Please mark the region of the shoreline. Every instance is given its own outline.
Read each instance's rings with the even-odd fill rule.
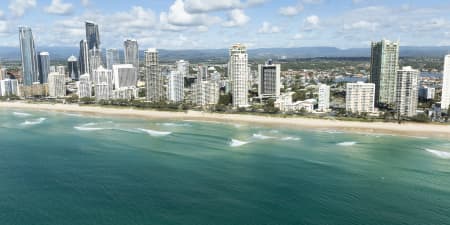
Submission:
[[[414,137],[450,138],[450,125],[410,123],[404,123],[400,124],[388,122],[369,122],[317,119],[297,117],[298,118],[288,118],[274,117],[259,115],[225,114],[202,112],[197,111],[177,112],[149,110],[145,110],[129,108],[112,108],[97,106],[80,106],[76,104],[59,104],[14,102],[0,102],[0,108],[32,110],[44,110],[62,112],[75,112],[85,114],[103,115],[153,120],[163,119],[168,120],[192,120],[210,122],[255,124],[273,127],[290,128],[305,130],[309,129],[320,130],[326,129],[344,131],[352,133],[370,133],[396,135]]]

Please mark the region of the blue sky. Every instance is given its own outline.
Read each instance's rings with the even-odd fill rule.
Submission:
[[[400,40],[401,45],[427,46],[450,45],[450,1],[442,0],[397,0],[393,1],[375,0],[125,0],[3,0],[0,6],[0,46],[18,46],[18,35],[17,26],[24,25],[31,26],[38,46],[77,46],[79,41],[84,38],[84,20],[91,20],[100,24],[102,48],[122,47],[123,39],[132,38],[139,40],[141,48],[188,49],[225,48],[236,42],[245,43],[250,48],[322,46],[330,46],[342,48],[368,47],[371,40],[387,39]]]

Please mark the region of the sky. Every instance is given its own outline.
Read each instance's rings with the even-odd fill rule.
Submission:
[[[1,0],[0,9],[0,46],[19,46],[18,25],[31,26],[37,46],[55,46],[76,47],[81,39],[85,39],[84,21],[91,20],[99,24],[102,48],[121,48],[124,40],[128,38],[137,39],[141,48],[180,49],[212,49],[227,48],[234,43],[243,43],[251,48],[301,47],[324,46],[343,48],[369,47],[370,42],[383,39],[399,40],[402,46],[431,46],[450,45],[450,1],[445,0],[281,0]]]

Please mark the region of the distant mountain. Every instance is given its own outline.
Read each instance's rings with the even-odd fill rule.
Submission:
[[[268,48],[250,49],[248,51],[250,59],[266,59],[271,58],[275,59],[286,58],[306,58],[329,57],[370,57],[370,48],[359,48],[341,49],[333,47],[301,47],[297,48]],[[167,50],[161,49],[159,51],[161,61],[172,61],[182,59],[193,61],[205,61],[209,60],[214,61],[223,61],[227,59],[228,55],[228,49],[215,49],[193,50]],[[450,46],[430,47],[402,46],[400,52],[400,57],[442,57],[446,54],[450,53]],[[77,56],[79,51],[78,48],[70,47],[44,47],[36,49],[39,51],[49,51],[52,60],[64,60],[73,55]],[[16,47],[0,47],[0,60],[20,60],[20,49]],[[140,53],[143,58],[144,54],[142,50]]]

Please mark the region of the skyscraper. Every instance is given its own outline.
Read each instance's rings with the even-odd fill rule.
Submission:
[[[39,81],[39,75],[38,68],[37,55],[35,50],[35,46],[34,39],[31,28],[29,27],[19,27],[19,34],[21,54],[22,65],[23,77],[23,84],[26,86],[30,86],[34,83]]]
[[[91,79],[92,77],[93,71],[100,67],[101,66],[103,66],[102,61],[102,54],[100,49],[94,48],[90,50],[89,49],[89,54],[88,59],[89,57],[89,74],[91,74]]]
[[[228,71],[231,82],[232,95],[233,107],[249,107],[248,100],[249,74],[248,61],[248,57],[247,50],[245,46],[241,44],[235,44],[230,48],[229,53],[230,58],[229,59]]]
[[[356,83],[347,83],[346,96],[346,112],[358,113],[369,112],[374,112],[375,88],[375,84],[369,83],[358,82]]]
[[[80,99],[83,98],[91,98],[92,96],[92,91],[91,82],[89,74],[84,74],[82,75],[81,75],[78,82],[77,81],[78,91],[78,95]]]
[[[397,85],[396,90],[396,112],[400,115],[411,117],[416,115],[417,106],[418,102],[418,83],[419,71],[415,70],[410,67],[404,67],[400,70],[398,70],[397,80],[396,85]]]
[[[80,43],[79,63],[80,70],[80,74],[85,74],[90,72],[89,59],[89,51],[88,47],[87,42],[86,40],[81,40]]]
[[[138,42],[135,40],[125,40],[124,43],[124,58],[125,64],[132,64],[138,71],[139,69],[139,49]]]
[[[95,85],[95,94],[96,100],[107,100],[111,99],[113,87],[113,78],[112,71],[104,68],[101,66],[99,67],[93,71],[93,81]]]
[[[449,108],[450,102],[450,55],[446,55],[444,59],[444,63],[443,82],[442,91],[441,104],[441,108],[446,110]]]
[[[183,102],[184,98],[184,78],[182,72],[177,70],[175,70],[170,72],[169,76],[168,89],[168,100],[171,102],[176,103]]]
[[[319,86],[318,93],[318,111],[320,111],[324,112],[328,110],[330,106],[330,86],[324,84],[320,84]]]
[[[68,58],[68,67],[69,77],[73,80],[79,80],[79,73],[78,66],[78,62],[76,57],[72,55],[72,56]]]
[[[120,60],[119,51],[117,49],[113,48],[106,50],[106,59],[107,69],[113,69],[113,65],[115,65],[120,64]]]
[[[65,75],[57,72],[54,72],[49,74],[48,81],[49,96],[54,97],[64,97],[66,94],[65,79]]]
[[[379,42],[373,42],[371,46],[371,69],[370,82],[375,84],[375,103],[378,105],[386,105],[395,103],[395,96],[396,80],[397,72],[399,65],[399,43],[386,40],[383,40]]]
[[[120,64],[116,65],[113,65],[113,67],[112,72],[113,70],[114,89],[128,88],[132,87],[136,87],[137,83],[137,74],[136,69],[133,65],[129,64]]]
[[[39,80],[41,84],[48,83],[48,76],[50,72],[50,62],[49,53],[47,52],[40,52],[38,58],[39,79]]]
[[[158,102],[163,101],[164,92],[163,87],[163,80],[159,66],[159,62],[158,51],[155,49],[150,48],[145,51],[145,71],[147,95],[146,94],[147,101]]]
[[[280,64],[274,64],[273,65],[272,60],[268,60],[265,65],[258,65],[258,77],[259,75],[258,93],[260,98],[277,98],[280,94],[281,83],[280,80],[281,68]]]
[[[86,34],[86,38],[88,49],[89,50],[96,48],[96,49],[100,49],[100,38],[99,33],[98,24],[95,23],[90,21],[86,21],[85,24]]]

